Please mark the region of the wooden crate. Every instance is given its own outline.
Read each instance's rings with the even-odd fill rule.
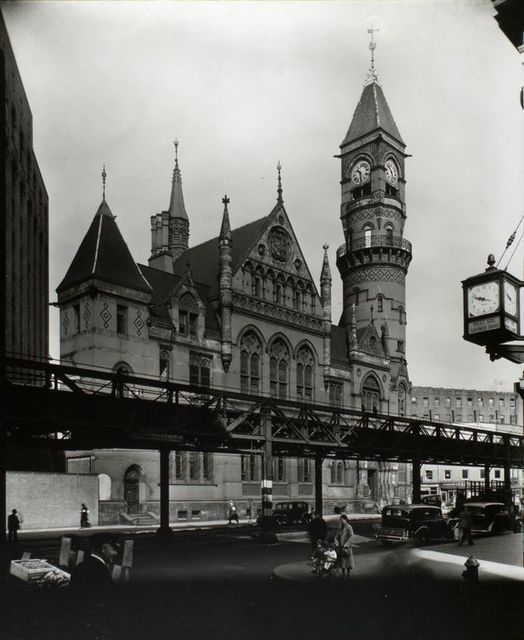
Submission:
[[[27,559],[23,560],[12,560],[10,567],[10,574],[28,583],[40,581],[47,573],[56,569],[53,565],[49,564],[46,560],[38,559]]]

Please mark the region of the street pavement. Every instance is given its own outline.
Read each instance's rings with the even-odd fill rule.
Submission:
[[[256,539],[256,526],[224,524],[196,531],[178,529],[167,543],[150,531],[135,535],[134,563],[129,584],[120,585],[102,599],[74,593],[70,590],[56,591],[27,586],[13,578],[4,581],[0,588],[1,640],[58,640],[69,638],[84,640],[151,640],[155,638],[185,640],[235,638],[250,640],[341,638],[388,640],[417,638],[445,640],[522,639],[524,583],[509,576],[489,574],[483,563],[492,562],[516,571],[522,568],[522,534],[512,534],[476,539],[474,547],[459,547],[455,541],[416,549],[406,544],[384,549],[374,538],[374,520],[352,520],[356,535],[355,568],[350,582],[310,580],[308,560],[311,548],[305,531],[294,527],[279,532],[277,544],[265,544]],[[33,550],[32,557],[44,548],[50,561],[57,560],[60,531],[52,537],[20,540],[18,552]],[[479,584],[467,584],[462,579],[462,563],[472,550],[481,562]],[[308,579],[295,581],[282,574],[282,567],[302,566]],[[127,529],[119,534],[124,539],[131,535]]]

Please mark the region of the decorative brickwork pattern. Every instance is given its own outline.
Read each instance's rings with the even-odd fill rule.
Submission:
[[[109,310],[109,306],[107,302],[104,302],[104,307],[102,311],[100,312],[100,316],[103,322],[104,328],[107,329],[112,318],[112,316]]]
[[[379,267],[375,268],[366,268],[356,271],[357,270],[352,271],[348,281],[349,284],[355,284],[370,281],[379,281],[396,282],[401,284],[405,284],[405,275],[402,270],[388,267]]]
[[[141,311],[139,310],[138,309],[136,317],[133,323],[137,331],[137,335],[140,336],[145,325],[145,323],[141,316]]]

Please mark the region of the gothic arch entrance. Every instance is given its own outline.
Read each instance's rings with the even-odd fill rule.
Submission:
[[[381,390],[379,384],[374,376],[370,375],[363,381],[362,392],[362,410],[371,413],[377,413],[380,408],[380,402]]]
[[[139,498],[139,493],[141,470],[138,465],[133,465],[127,469],[124,476],[124,499],[126,503],[127,511],[128,515],[135,515],[139,513],[139,507],[140,503]]]

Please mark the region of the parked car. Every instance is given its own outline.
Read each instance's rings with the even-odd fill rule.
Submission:
[[[440,539],[449,539],[451,535],[450,528],[443,516],[440,507],[424,504],[414,504],[410,505],[389,505],[383,508],[381,523],[375,536],[385,545],[390,545],[395,542],[404,542],[412,540],[422,543]]]
[[[310,509],[308,503],[303,501],[287,501],[283,502],[278,502],[274,504],[272,517],[275,524],[279,525],[299,523],[308,523],[311,519]],[[258,521],[260,525],[260,515]]]
[[[472,533],[477,534],[497,534],[514,529],[514,520],[511,516],[507,507],[502,502],[482,502],[469,502],[464,504],[463,508],[470,512],[472,516]],[[458,522],[458,518],[451,518],[449,521],[451,526],[455,527]]]

